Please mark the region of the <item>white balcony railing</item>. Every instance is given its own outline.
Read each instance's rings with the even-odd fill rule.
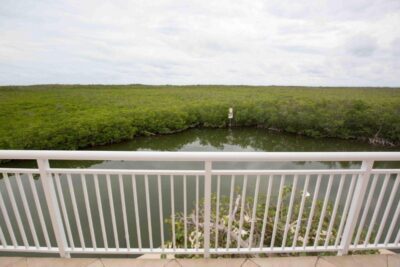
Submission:
[[[210,254],[239,254],[313,252],[335,252],[346,255],[349,250],[390,249],[400,248],[400,175],[400,169],[380,169],[374,167],[374,161],[400,161],[400,152],[269,153],[197,152],[122,152],[78,151],[4,151],[0,152],[0,160],[37,160],[37,168],[0,168],[0,252],[24,252],[57,253],[66,258],[72,253],[81,254],[144,254],[148,253],[201,254],[208,258]],[[54,168],[50,166],[49,160],[91,161],[96,160],[146,162],[174,162],[175,166],[189,162],[200,162],[201,169],[144,169]],[[292,169],[245,169],[214,167],[222,162],[359,162],[359,168]]]

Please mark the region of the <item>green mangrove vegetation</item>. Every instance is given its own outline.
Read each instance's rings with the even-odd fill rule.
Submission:
[[[254,126],[319,138],[324,137],[333,137],[347,139],[362,139],[374,143],[393,145],[400,145],[400,88],[325,88],[266,86],[164,86],[127,85],[123,86],[89,85],[39,85],[35,86],[0,86],[0,149],[75,149],[118,142],[131,139],[139,135],[167,134],[193,127],[225,127],[229,126],[228,110],[231,106],[234,110],[233,126]]]
[[[247,197],[243,198],[243,192],[237,187],[231,202],[228,196],[222,196],[219,200],[216,194],[212,194],[211,201],[210,238],[210,247],[215,248],[245,248],[299,246],[336,246],[340,244],[340,237],[343,232],[343,217],[335,210],[333,201],[329,201],[325,204],[323,200],[317,199],[313,213],[310,208],[302,208],[302,203],[307,207],[312,207],[313,198],[310,193],[297,190],[293,191],[292,186],[285,186],[283,189],[281,205],[277,205],[276,196],[268,199],[264,195],[259,198]],[[180,248],[204,248],[204,201],[200,200],[199,210],[194,209],[188,213],[186,218],[183,213],[178,213],[174,221],[170,219],[164,220],[170,225],[175,224],[176,238],[175,243],[169,239],[164,245],[169,248],[175,247]],[[363,228],[360,232],[360,244],[366,239],[367,229]],[[378,252],[372,250],[353,252],[353,253],[366,254],[374,254]],[[291,254],[314,255],[319,253],[302,252]],[[228,254],[223,257],[244,257],[239,254]],[[201,255],[176,255],[180,257],[201,257]],[[337,252],[326,252],[318,255],[335,255]],[[370,240],[374,239],[376,235],[374,231],[370,236]],[[269,256],[266,254],[261,254],[257,256]],[[293,204],[290,210],[289,203]],[[291,198],[292,193],[295,197]]]

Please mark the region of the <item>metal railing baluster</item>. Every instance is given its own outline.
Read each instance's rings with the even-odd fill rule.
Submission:
[[[104,219],[103,212],[103,206],[101,200],[99,186],[99,178],[97,174],[95,176],[94,174],[95,193],[96,195],[97,205],[99,213],[101,230],[102,232],[102,236],[104,247],[107,252],[108,249],[108,240],[106,232]]]
[[[164,242],[164,227],[163,212],[163,208],[162,201],[163,203],[162,196],[162,191],[161,176],[159,175],[157,175],[158,189],[159,211],[160,223],[160,227],[161,245],[163,251],[165,249]],[[186,213],[185,215],[185,227],[186,225]],[[185,234],[185,239],[186,237],[186,232]]]
[[[151,211],[150,201],[150,197],[148,181],[149,178],[148,175],[145,175],[144,179],[145,185],[145,193],[147,216],[148,234],[149,236],[150,250],[153,250],[153,243],[152,226],[151,216],[150,209]]]
[[[6,248],[7,247],[7,243],[2,229],[0,225],[0,237],[1,245],[4,247],[2,248]]]
[[[256,178],[256,183],[254,195],[252,212],[251,223],[249,238],[249,249],[251,250],[253,242],[254,229],[256,220],[256,213],[258,200],[259,188],[260,181],[260,177],[258,174]]]
[[[313,220],[315,209],[316,204],[319,192],[319,190],[321,182],[321,175],[318,175],[314,192],[313,199],[309,215],[306,231],[305,236],[303,242],[303,249],[305,249],[307,245],[308,241],[309,234],[311,229],[311,225]]]
[[[176,234],[175,227],[176,229],[175,222],[175,203],[174,184],[174,178],[172,174],[170,177],[170,187],[171,205],[171,218],[172,224],[171,222],[172,230],[172,235],[173,249],[176,250]]]
[[[208,259],[210,255],[209,251],[210,247],[210,231],[211,209],[211,190],[212,182],[211,184],[212,172],[212,162],[208,161],[205,162],[204,189],[204,257]]]
[[[17,186],[21,197],[23,206],[25,211],[25,214],[28,219],[29,229],[31,230],[32,238],[33,236],[33,241],[35,245],[36,248],[39,248],[39,243],[37,235],[35,228],[35,226],[33,223],[32,215],[28,204],[28,200],[26,199],[26,195],[23,185],[22,187],[21,176],[18,172],[15,177],[17,182]]]
[[[334,207],[332,213],[328,229],[324,246],[326,248],[328,247],[332,232],[333,226],[334,225],[337,212],[339,204],[343,189],[345,178],[343,174],[340,177],[340,181],[339,185],[338,190],[336,193],[336,198],[334,203]]]
[[[292,187],[290,200],[289,202],[289,206],[288,210],[287,217],[284,230],[284,234],[281,247],[283,248],[286,246],[286,242],[289,229],[290,225],[290,220],[292,215],[293,203],[295,198],[296,190],[298,179],[298,175],[295,175],[294,178]]]
[[[384,242],[384,246],[387,246],[391,237],[392,234],[395,226],[400,214],[400,201],[399,201],[395,212],[391,223],[388,232],[386,233],[386,237]],[[396,176],[395,178],[397,181],[400,180],[400,174],[396,174]]]
[[[16,217],[18,229],[21,235],[25,248],[28,248],[29,246],[26,233],[24,228],[17,204],[10,182],[10,179],[8,175],[6,174],[5,173],[4,177],[7,193],[8,193],[11,204],[12,209],[15,217]]]
[[[241,247],[242,237],[241,239],[242,233],[243,221],[244,213],[246,198],[247,181],[248,179],[247,175],[244,176],[242,191],[241,202],[240,212],[239,223],[239,230],[237,236],[237,248],[239,248]]]
[[[138,195],[137,191],[136,176],[134,175],[132,175],[132,188],[134,205],[135,213],[136,230],[138,246],[140,252],[142,249],[141,231],[139,214],[138,203],[138,199],[137,195]]]
[[[188,180],[187,176],[184,176],[183,185],[183,201],[184,207],[183,205],[184,213],[184,247],[186,251],[187,249],[187,241],[188,237],[187,236],[188,232],[187,227],[187,178]]]
[[[301,202],[297,220],[296,224],[295,233],[292,244],[292,249],[296,247],[297,240],[300,228],[301,222],[301,217],[302,219],[305,203],[305,202],[308,192],[309,178],[311,177],[308,175],[306,175],[305,182],[302,194]]]
[[[44,236],[46,245],[49,250],[51,247],[51,245],[47,229],[43,214],[43,212],[39,199],[37,190],[35,184],[33,176],[30,172],[28,175],[29,185],[30,183],[30,185],[34,200],[36,209],[37,209],[37,213],[38,213],[41,226],[42,232]]]
[[[362,173],[357,179],[357,183],[351,203],[349,214],[346,221],[338,255],[347,255],[349,248],[354,232],[358,219],[362,205],[363,200],[367,189],[369,179],[374,162],[373,160],[363,160],[361,167]]]
[[[375,238],[374,244],[376,247],[382,234],[383,229],[386,225],[386,221],[387,219],[395,197],[400,181],[399,179],[396,179],[392,188],[390,196],[388,201],[386,204],[386,208],[384,214],[380,223],[379,229],[377,234]]]
[[[19,193],[22,200],[22,201],[26,216],[28,220],[29,227],[31,231],[31,234],[33,238],[34,242],[36,248],[39,248],[39,243],[37,234],[35,228],[30,210],[26,196],[26,194],[21,181],[21,177],[19,173],[17,173],[16,176],[17,188],[18,186]]]
[[[320,218],[317,231],[316,233],[316,237],[314,243],[314,247],[315,249],[318,245],[323,224],[325,218],[325,214],[327,209],[328,201],[329,203],[329,198],[332,186],[333,179],[333,175],[331,174],[329,177],[329,179],[325,196],[324,201],[324,202],[320,216]]]
[[[385,195],[387,186],[390,178],[389,174],[386,174],[384,178],[384,182],[381,188],[380,192],[375,208],[373,216],[370,222],[370,225],[368,229],[367,235],[364,241],[364,246],[367,246],[369,243],[370,238],[374,227],[375,227],[375,222],[377,218],[378,214],[380,210],[384,195]]]
[[[235,218],[232,218],[233,201],[234,191],[235,180],[235,176],[233,175],[231,180],[230,195],[229,207],[228,216],[228,226],[227,235],[226,250],[228,250],[230,246],[230,242],[231,236],[230,238],[232,224],[232,220]]]
[[[80,242],[82,248],[85,249],[85,243],[82,231],[82,229],[80,217],[76,201],[76,199],[74,187],[72,183],[72,178],[70,174],[67,174],[67,179],[69,190],[70,195],[72,203],[73,211],[75,219],[76,224],[78,229],[78,233]]]
[[[216,207],[215,232],[215,249],[218,249],[219,233],[219,226],[220,200],[220,196],[221,178],[219,174],[217,177],[217,190]]]
[[[267,189],[265,206],[263,220],[262,230],[261,234],[260,243],[259,247],[260,249],[264,247],[264,243],[266,227],[267,223],[269,209],[271,194],[272,187],[273,181],[273,175],[269,175],[268,178],[268,182]]]
[[[14,231],[11,223],[9,214],[7,211],[6,206],[4,202],[3,196],[4,195],[0,194],[0,207],[1,213],[5,221],[7,229],[11,239],[14,248],[17,248],[18,245]],[[3,172],[3,177],[4,179],[5,175]]]
[[[372,198],[373,197],[378,179],[375,174],[371,177],[372,181],[367,198],[367,199],[366,203],[362,212],[362,216],[360,222],[358,226],[357,233],[354,242],[355,247],[357,247],[359,244],[359,240],[361,236],[367,215],[368,214]]]
[[[71,249],[73,250],[75,249],[75,245],[70,225],[69,219],[66,208],[64,195],[60,183],[60,178],[59,174],[55,174],[55,182],[58,194],[60,204],[61,208],[61,213],[63,217],[66,230],[67,230],[68,239],[70,244]]]
[[[126,246],[129,251],[131,247],[130,244],[129,235],[129,231],[127,219],[126,204],[125,199],[125,195],[123,182],[123,178],[121,174],[119,174],[118,177],[119,186],[121,202],[122,207],[123,221],[125,237]]]
[[[199,177],[200,176],[196,175],[196,206],[195,210],[196,216],[196,223],[195,221],[196,229],[196,235],[195,239],[196,243],[196,249],[198,252],[199,246],[199,211]]]
[[[91,209],[88,194],[88,190],[86,182],[86,177],[85,175],[81,175],[82,191],[83,189],[84,196],[84,200],[87,214],[91,238],[93,248],[95,249],[97,248],[97,244],[96,239],[94,232],[94,228]]]
[[[281,208],[282,198],[284,188],[285,180],[285,174],[282,175],[281,178],[279,190],[278,198],[277,202],[276,211],[274,222],[273,232],[272,234],[270,247],[272,251],[274,249],[276,233],[277,233],[278,227],[279,217]]]
[[[64,229],[59,208],[57,202],[56,194],[53,179],[50,174],[50,167],[48,159],[37,159],[37,163],[40,174],[40,179],[42,183],[46,201],[48,208],[52,225],[56,240],[60,256],[63,257],[70,257],[68,250],[67,252],[68,247]]]
[[[113,231],[113,233],[116,249],[119,250],[119,240],[117,228],[116,223],[116,218],[113,195],[113,192],[111,184],[111,178],[109,174],[106,174],[106,185],[108,193],[109,202],[111,215],[111,219]]]
[[[354,188],[356,183],[357,177],[356,178],[354,174],[352,175],[351,176],[351,180],[348,192],[347,191],[347,195],[345,205],[342,212],[342,219],[341,217],[339,228],[336,236],[335,243],[335,248],[337,248],[339,244],[339,242],[341,238],[343,229],[345,225],[346,219],[348,215],[348,210],[349,210],[353,194]]]

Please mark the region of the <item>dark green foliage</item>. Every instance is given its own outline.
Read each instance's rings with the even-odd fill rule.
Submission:
[[[327,88],[281,87],[215,86],[124,86],[41,85],[22,87],[0,87],[0,149],[74,149],[103,144],[113,143],[133,138],[138,135],[165,134],[183,130],[193,126],[206,127],[226,127],[229,123],[227,118],[228,108],[234,107],[234,116],[233,126],[256,126],[315,137],[362,138],[376,138],[400,145],[400,89],[376,88]]]

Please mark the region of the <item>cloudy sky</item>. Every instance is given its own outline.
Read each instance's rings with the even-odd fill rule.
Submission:
[[[218,84],[368,86],[400,86],[400,0],[279,0],[275,1],[253,0],[184,1],[172,0],[143,1],[97,0],[62,1],[46,0],[2,0],[0,6],[0,84],[89,83],[125,84],[130,83],[161,84]]]

